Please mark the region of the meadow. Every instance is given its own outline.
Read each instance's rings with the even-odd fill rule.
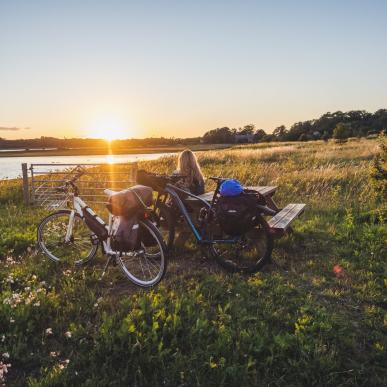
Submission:
[[[294,223],[293,232],[276,241],[272,263],[253,276],[229,274],[201,255],[191,242],[179,248],[170,260],[167,274],[161,284],[151,290],[140,290],[126,281],[117,268],[112,267],[103,279],[99,280],[103,263],[99,257],[93,265],[78,269],[54,264],[35,250],[36,226],[47,210],[23,206],[21,181],[0,181],[0,284],[0,381],[8,385],[51,386],[73,385],[96,386],[236,386],[387,386],[386,234],[385,219],[386,212],[383,182],[374,180],[374,159],[381,150],[378,140],[354,139],[344,143],[315,141],[245,145],[223,150],[207,150],[198,154],[205,175],[235,177],[247,185],[278,185],[275,201],[281,206],[291,202],[307,203],[306,213]],[[141,163],[139,167],[156,172],[170,172],[175,169],[176,157]]]

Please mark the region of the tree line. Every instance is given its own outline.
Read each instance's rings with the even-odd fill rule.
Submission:
[[[361,137],[382,132],[387,130],[387,109],[379,109],[374,113],[370,113],[363,110],[356,110],[345,112],[338,111],[333,113],[329,112],[324,114],[320,118],[294,123],[289,129],[282,125],[274,129],[273,133],[268,133],[263,129],[256,129],[253,123],[237,129],[226,127],[217,128],[206,132],[203,137],[183,138],[168,138],[162,137],[156,138],[113,140],[109,147],[118,148],[125,148],[184,145],[188,146],[201,142],[213,144],[220,143],[228,144],[242,142],[300,141],[316,140],[321,139],[326,140],[330,138],[343,139],[351,137]],[[107,143],[104,139],[58,138],[41,136],[40,138],[11,140],[0,138],[0,149],[22,148],[26,149],[45,148],[72,149],[77,148],[107,148]]]
[[[328,112],[317,119],[294,123],[289,129],[282,125],[274,129],[273,133],[268,133],[263,129],[256,129],[254,124],[250,124],[238,129],[226,127],[218,128],[206,132],[203,137],[203,142],[210,143],[260,142],[283,141],[304,141],[321,139],[326,140],[330,138],[343,139],[351,137],[363,137],[372,134],[376,134],[387,130],[387,109],[379,109],[374,113],[370,113],[363,110],[356,110],[345,112],[337,111],[332,113]]]

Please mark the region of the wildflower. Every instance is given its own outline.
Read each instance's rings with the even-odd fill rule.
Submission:
[[[2,354],[2,357],[5,359],[9,359],[10,356],[8,352],[6,352]]]
[[[57,357],[60,353],[61,352],[57,352],[53,351],[49,353],[50,357]]]
[[[16,321],[12,318],[10,318],[10,323],[14,323]]]
[[[47,328],[45,332],[47,336],[48,335],[52,335],[53,333],[52,328]]]
[[[12,367],[11,366],[11,364],[7,364],[0,361],[0,382],[3,382],[5,379],[5,374],[9,373],[8,372],[8,368]]]
[[[39,307],[40,305],[40,301],[38,301],[34,303],[33,306]]]
[[[344,276],[344,272],[342,267],[338,264],[333,267],[333,273],[337,276],[335,277],[340,278]]]
[[[1,338],[1,342],[4,342],[6,337],[4,334],[3,334]]]
[[[66,331],[68,332],[65,332],[64,336],[65,334],[65,337],[70,338],[72,337],[72,335],[70,331]]]

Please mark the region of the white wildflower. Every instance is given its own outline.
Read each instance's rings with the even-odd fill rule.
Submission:
[[[48,335],[52,335],[53,333],[52,328],[47,328],[45,332],[47,336]]]

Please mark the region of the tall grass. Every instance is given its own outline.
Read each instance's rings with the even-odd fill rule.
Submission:
[[[2,291],[0,298],[0,360],[4,378],[9,385],[51,386],[56,385],[219,386],[249,385],[298,386],[380,386],[386,384],[386,334],[387,323],[385,299],[385,204],[371,178],[372,159],[379,151],[375,140],[361,140],[341,144],[321,142],[239,146],[227,150],[199,152],[199,159],[205,174],[238,178],[246,185],[277,185],[275,199],[281,207],[290,202],[307,203],[306,213],[294,225],[292,233],[277,241],[273,256],[275,263],[254,276],[228,275],[211,261],[203,261],[201,254],[190,244],[171,260],[168,272],[161,285],[151,291],[140,290],[127,283],[115,267],[100,281],[102,263],[99,256],[94,266],[77,269],[55,265],[35,250],[35,228],[45,210],[23,207],[20,182],[0,182],[0,253],[1,257],[0,280]],[[170,172],[175,169],[176,157],[168,157],[160,160],[140,163],[140,167],[157,172]]]

